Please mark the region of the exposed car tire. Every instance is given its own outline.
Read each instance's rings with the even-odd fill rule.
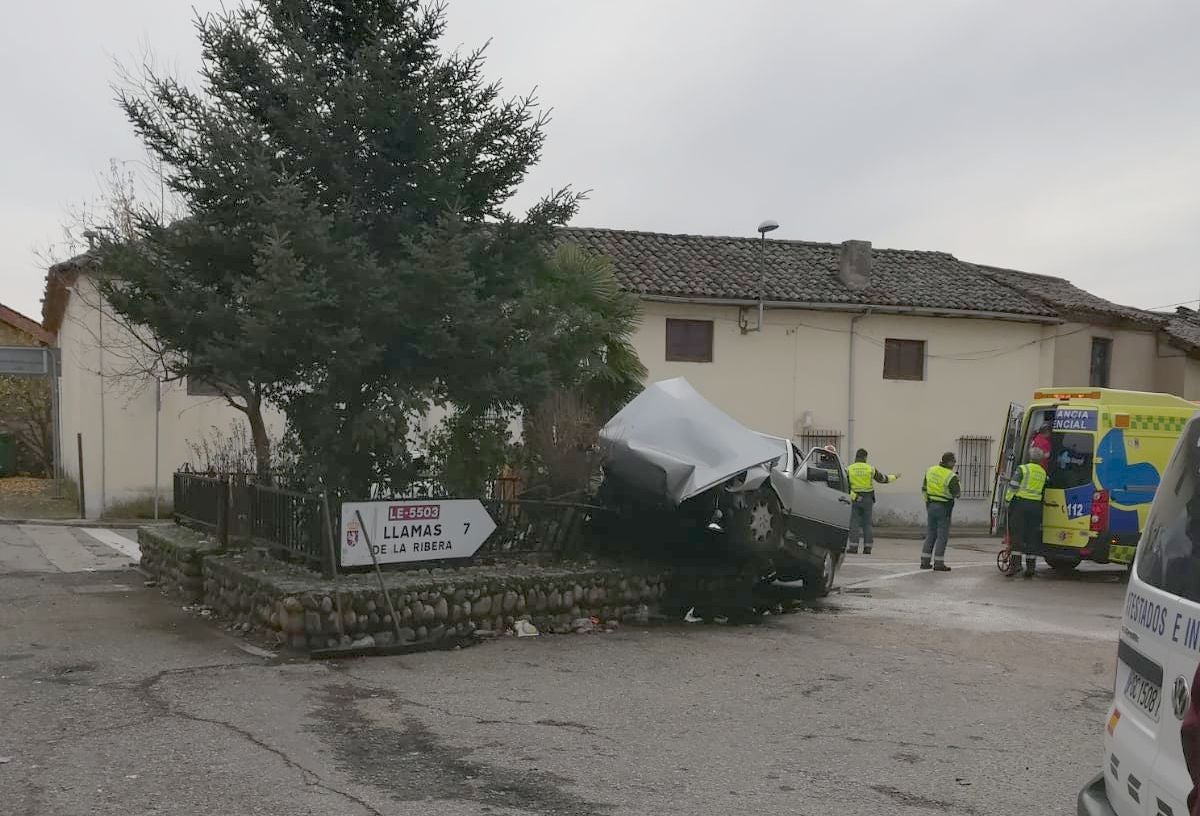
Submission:
[[[818,550],[822,555],[820,569],[811,571],[805,576],[804,598],[811,600],[828,596],[835,586],[836,574],[841,559],[840,555],[827,550]]]
[[[1045,558],[1048,565],[1054,570],[1059,573],[1068,574],[1074,571],[1081,564],[1081,559],[1068,556],[1064,557],[1049,557]]]
[[[748,496],[739,497],[738,506],[734,514],[731,537],[736,548],[747,554],[770,558],[782,544],[784,533],[784,518],[782,506],[776,493],[768,487],[763,487]]]

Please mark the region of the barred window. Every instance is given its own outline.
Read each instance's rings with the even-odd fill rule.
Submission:
[[[965,436],[958,439],[958,474],[962,498],[987,498],[991,497],[993,466],[991,455],[992,438],[984,436]]]
[[[803,454],[807,454],[812,448],[822,448],[831,444],[841,452],[842,432],[830,430],[807,430],[798,437],[797,444]]]

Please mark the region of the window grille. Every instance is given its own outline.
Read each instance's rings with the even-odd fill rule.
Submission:
[[[833,445],[842,454],[841,448],[843,435],[840,431],[826,430],[807,430],[797,438],[797,445],[805,455],[813,448],[822,448],[828,445]]]
[[[987,498],[991,497],[994,464],[991,459],[992,438],[984,436],[965,436],[958,439],[958,474],[962,498]]]

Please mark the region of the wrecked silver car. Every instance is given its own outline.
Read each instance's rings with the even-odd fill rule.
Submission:
[[[682,527],[723,535],[731,557],[754,560],[764,581],[801,582],[807,595],[826,595],[832,587],[846,547],[850,518],[850,499],[845,471],[836,453],[817,447],[805,453],[788,440],[752,432],[707,401],[682,378],[652,384],[605,425],[599,434],[605,477],[600,500],[629,514],[668,514]]]

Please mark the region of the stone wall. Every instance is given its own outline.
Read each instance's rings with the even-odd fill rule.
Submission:
[[[158,581],[160,586],[178,595],[190,604],[202,602],[204,593],[204,558],[220,551],[216,540],[185,528],[172,525],[162,525],[151,528],[141,528],[138,535],[141,554],[141,567]]]
[[[191,602],[201,601],[220,618],[298,650],[331,648],[340,645],[442,645],[512,628],[518,620],[528,620],[542,632],[570,633],[676,615],[698,591],[722,593],[737,576],[673,572],[660,566],[579,564],[550,567],[514,565],[385,573],[385,593],[374,574],[344,575],[335,580],[246,552],[222,553],[203,535],[181,527],[140,529],[143,564],[168,589],[182,593]]]
[[[476,632],[503,632],[524,617],[540,630],[560,633],[602,625],[612,625],[632,616],[648,617],[664,590],[661,580],[654,576],[634,578],[612,569],[471,568],[389,575],[385,581],[387,594],[372,580],[328,582],[312,580],[299,584],[281,580],[271,564],[248,568],[246,557],[233,555],[205,559],[204,601],[222,618],[269,634],[297,649],[320,649],[370,638],[375,644],[439,642],[474,637]]]

